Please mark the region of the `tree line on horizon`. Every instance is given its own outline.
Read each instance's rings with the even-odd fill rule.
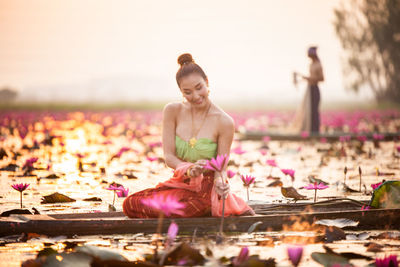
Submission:
[[[357,92],[366,86],[370,87],[374,94],[377,102],[389,102],[400,103],[400,0],[356,0],[354,1],[342,1],[341,6],[333,11],[335,14],[334,25],[336,32],[345,51],[345,55],[342,59],[343,70],[346,88]]]

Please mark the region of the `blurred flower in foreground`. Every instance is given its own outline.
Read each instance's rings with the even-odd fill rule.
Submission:
[[[397,258],[397,255],[390,255],[385,257],[381,259],[376,258],[375,261],[375,266],[378,267],[397,267],[399,266]]]
[[[310,190],[315,190],[314,201],[315,203],[316,201],[317,190],[322,190],[327,188],[330,187],[322,183],[317,184],[317,182],[313,183],[315,184],[310,184],[303,188]]]
[[[181,209],[185,207],[185,204],[178,201],[175,197],[170,195],[166,196],[160,195],[161,194],[155,195],[152,196],[154,197],[144,199],[143,198],[141,202],[145,205],[155,209],[159,211],[166,216],[170,216],[172,214],[177,214],[183,216],[184,214],[182,210]]]
[[[247,259],[248,261],[249,255],[249,251],[248,247],[243,247],[240,251],[238,256],[233,259],[232,262],[233,266],[241,266]]]
[[[12,188],[20,192],[20,206],[22,210],[22,192],[26,190],[28,188],[29,184],[25,183],[21,183],[19,184],[14,184],[13,183]]]
[[[293,266],[297,267],[299,264],[301,260],[303,253],[303,247],[301,246],[292,246],[287,248],[287,252],[289,259],[293,265]]]

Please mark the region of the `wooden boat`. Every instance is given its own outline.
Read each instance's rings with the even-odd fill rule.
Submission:
[[[276,204],[257,204],[251,205],[258,215],[253,216],[238,216],[225,218],[224,227],[224,232],[246,232],[253,224],[258,223],[257,231],[277,231],[290,228],[295,223],[304,222],[311,224],[317,220],[326,219],[346,218],[359,222],[358,226],[352,228],[357,230],[380,229],[400,229],[400,209],[373,209],[365,211],[361,210],[362,202],[346,199],[340,200],[330,200],[314,203]],[[158,223],[157,219],[129,219],[121,212],[105,212],[103,213],[79,213],[35,215],[14,215],[0,218],[0,236],[4,236],[25,233],[35,233],[51,236],[64,235],[68,236],[79,235],[114,234],[154,233]],[[220,218],[212,217],[204,217],[200,218],[185,218],[163,219],[163,232],[166,232],[168,227],[172,220],[177,223],[181,234],[185,233],[190,234],[195,230],[199,233],[214,233],[219,231]]]
[[[268,136],[271,140],[290,141],[318,140],[325,138],[329,142],[338,141],[341,136],[350,136],[351,139],[356,140],[358,134],[351,134],[343,132],[327,133],[311,134],[308,136],[302,136],[299,134],[284,134],[277,132],[248,131],[239,134],[240,139],[245,140],[262,140],[263,137]],[[380,133],[384,136],[383,141],[389,141],[394,140],[400,135],[397,133],[392,133],[388,132],[386,133]],[[367,136],[368,140],[373,140],[373,133],[366,133],[362,135]]]

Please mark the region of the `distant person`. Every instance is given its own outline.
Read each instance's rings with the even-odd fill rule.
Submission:
[[[307,81],[307,87],[303,101],[301,105],[296,113],[293,125],[296,131],[301,132],[307,132],[313,134],[319,134],[320,128],[320,115],[319,111],[320,97],[320,91],[317,83],[324,81],[323,69],[319,58],[317,54],[317,47],[313,46],[308,49],[308,56],[311,60],[309,71],[309,76],[302,75],[294,72],[294,81],[296,84],[297,80],[296,78],[298,74],[305,80]]]
[[[208,170],[204,167],[207,160],[219,155],[229,155],[235,129],[233,119],[219,107],[214,104],[209,98],[208,79],[201,67],[195,63],[190,54],[183,54],[177,58],[180,67],[176,74],[176,80],[184,101],[167,104],[163,110],[162,139],[164,155],[166,165],[174,169],[174,176],[168,180],[159,184],[154,188],[146,189],[128,196],[123,203],[123,211],[129,218],[159,218],[159,210],[142,204],[142,200],[147,198],[173,196],[186,205],[181,215],[171,215],[177,217],[221,216],[222,197],[226,197],[224,215],[249,215],[255,212],[240,198],[229,192],[229,185],[226,179],[226,169],[220,173],[226,182],[222,182],[218,174]]]

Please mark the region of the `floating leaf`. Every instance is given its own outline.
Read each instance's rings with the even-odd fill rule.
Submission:
[[[358,234],[352,234],[346,235],[346,240],[365,240],[369,238],[370,236],[370,234],[366,232],[362,233],[361,233],[357,235]]]
[[[86,245],[84,246],[77,246],[75,250],[77,251],[75,252],[80,252],[85,253],[94,257],[96,257],[102,260],[118,260],[123,261],[127,260],[121,255],[120,254],[110,250],[99,248],[95,246],[92,246]]]
[[[192,248],[188,243],[183,242],[183,243],[178,244],[169,251],[165,253],[167,253],[164,264],[167,265],[177,265],[178,263],[179,262],[184,261],[192,266],[195,265],[203,265],[205,261],[205,259],[203,255],[196,249]]]
[[[69,197],[63,194],[56,192],[50,195],[44,196],[42,198],[41,204],[58,203],[71,202],[75,202],[76,200]]]
[[[381,252],[384,247],[383,245],[378,244],[374,242],[370,242],[372,243],[365,244],[367,245],[367,250],[365,251],[369,252],[378,253],[376,252]]]
[[[354,221],[346,218],[339,218],[337,219],[325,219],[316,221],[315,224],[318,224],[328,226],[333,226],[341,228],[348,227],[357,226],[359,222]]]
[[[262,221],[260,221],[253,223],[248,229],[248,234],[252,233],[257,227],[258,226],[262,224]]]
[[[83,201],[100,201],[101,203],[102,199],[98,197],[92,197],[90,198],[83,199]]]
[[[25,209],[11,209],[13,210],[8,210],[1,213],[0,217],[8,217],[13,214],[27,214],[32,215],[32,214],[29,210]]]
[[[325,230],[325,237],[327,242],[329,243],[334,241],[346,239],[346,235],[342,229],[334,226],[327,226]]]
[[[345,257],[334,254],[328,253],[314,252],[311,254],[311,258],[315,261],[323,265],[324,266],[329,267],[335,264],[349,264],[349,260],[346,258]]]

